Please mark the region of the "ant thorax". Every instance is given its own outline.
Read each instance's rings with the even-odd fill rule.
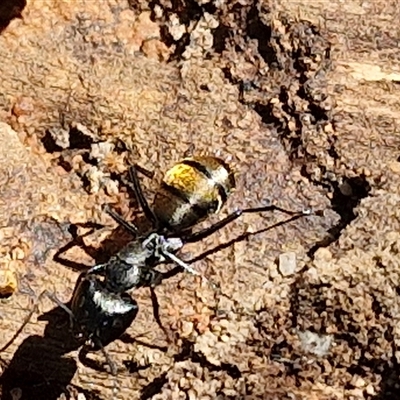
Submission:
[[[154,273],[153,266],[170,260],[169,256],[183,247],[183,243],[181,239],[177,238],[167,238],[157,233],[151,233],[145,239],[139,238],[127,244],[119,253],[114,256],[102,267],[106,273],[102,273],[105,278],[105,287],[113,293],[121,293],[150,283],[154,277]]]

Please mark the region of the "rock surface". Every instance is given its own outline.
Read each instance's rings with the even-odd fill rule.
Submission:
[[[312,2],[303,0],[289,1],[134,1],[80,2],[33,0],[10,9],[0,6],[0,180],[0,273],[16,279],[11,297],[0,300],[0,318],[4,344],[14,335],[36,302],[39,310],[8,349],[0,353],[2,399],[319,399],[395,399],[399,390],[400,300],[400,215],[399,92],[399,65],[398,46],[400,9],[397,2],[347,1]],[[132,220],[138,207],[121,177],[133,161],[155,172],[155,181],[143,180],[147,196],[153,196],[162,173],[189,152],[222,156],[236,169],[238,186],[221,213],[203,224],[214,222],[237,207],[249,207],[270,201],[288,209],[326,209],[323,217],[307,217],[251,237],[195,263],[195,267],[221,287],[216,291],[189,274],[179,274],[156,288],[163,330],[156,324],[148,288],[133,292],[141,310],[125,336],[106,347],[120,371],[116,378],[110,375],[101,352],[83,360],[71,338],[66,314],[40,293],[46,289],[67,303],[80,270],[103,261],[130,239],[102,211],[102,204],[111,204]],[[252,232],[285,219],[278,213],[246,216],[202,243],[185,247],[184,257],[193,256],[246,232]],[[81,243],[72,241],[77,234],[87,234]],[[62,259],[55,257],[65,247]]]

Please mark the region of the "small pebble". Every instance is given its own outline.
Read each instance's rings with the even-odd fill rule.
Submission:
[[[189,337],[193,332],[194,326],[193,322],[185,321],[182,324],[181,332],[181,336],[184,337]]]
[[[296,270],[297,265],[296,258],[296,254],[293,252],[286,252],[288,253],[284,253],[279,256],[279,269],[282,275],[285,276],[289,276],[294,274]]]
[[[0,269],[0,296],[2,297],[6,297],[10,296],[16,291],[18,284],[16,275],[13,271],[2,269]]]
[[[230,338],[228,335],[224,334],[220,336],[220,339],[221,341],[226,343],[229,342]]]
[[[12,260],[23,260],[25,258],[25,254],[23,249],[19,247],[16,247],[11,250],[11,256]]]

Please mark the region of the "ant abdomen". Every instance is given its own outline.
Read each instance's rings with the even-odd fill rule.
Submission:
[[[228,197],[235,188],[235,180],[234,175],[229,166],[223,160],[216,157],[194,157],[184,159],[175,165],[165,173],[160,189],[156,193],[153,205],[153,209],[156,216],[161,225],[172,231],[179,232],[192,227],[206,218],[211,214],[219,212],[222,207],[226,202]]]

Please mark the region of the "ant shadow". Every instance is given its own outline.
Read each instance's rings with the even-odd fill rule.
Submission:
[[[15,390],[21,390],[21,400],[58,400],[62,394],[68,395],[73,388],[84,394],[86,399],[100,400],[104,398],[99,391],[82,389],[71,385],[71,381],[78,369],[76,360],[65,355],[79,349],[78,356],[79,361],[88,368],[102,373],[107,372],[107,360],[104,356],[103,362],[95,360],[88,355],[94,353],[85,348],[71,333],[69,315],[58,305],[51,310],[39,316],[38,321],[48,321],[43,336],[31,335],[23,341],[8,364],[4,360],[0,360],[4,367],[4,373],[0,376],[1,394],[1,400],[15,400]],[[167,351],[167,347],[152,345],[133,337],[125,332],[133,321],[129,320],[110,341],[111,342],[117,339],[127,344],[137,343],[152,348],[156,348],[162,351]],[[128,359],[121,362],[127,371],[131,373],[148,367],[133,365]],[[64,305],[70,308],[70,302]]]
[[[38,317],[38,320],[44,320],[48,321],[43,337],[36,335],[32,335],[25,339],[19,347],[0,378],[0,384],[2,388],[2,400],[15,400],[15,390],[21,389],[21,400],[58,400],[63,393],[68,396],[70,383],[77,370],[77,363],[73,358],[65,357],[67,353],[78,349],[80,345],[66,328],[69,324],[68,316],[59,306]],[[94,391],[85,391],[86,399],[101,399],[100,395]]]

